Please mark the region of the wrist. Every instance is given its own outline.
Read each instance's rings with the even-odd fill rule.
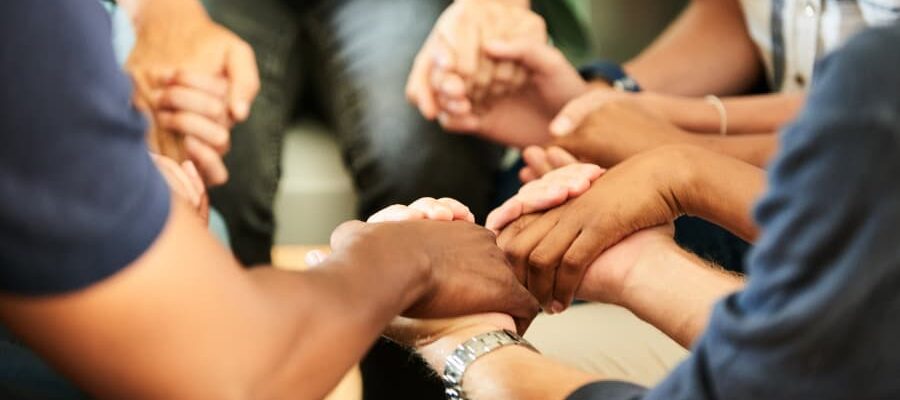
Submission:
[[[439,374],[443,372],[446,360],[459,345],[478,335],[490,332],[509,328],[504,327],[499,324],[482,323],[461,327],[423,346],[419,346],[417,350],[419,354],[423,357],[431,368]]]
[[[645,293],[643,282],[647,280],[648,274],[653,274],[654,270],[666,265],[666,260],[684,251],[673,240],[659,241],[643,245],[642,251],[632,266],[624,276],[620,286],[615,304],[632,311],[636,314],[642,309],[643,301],[649,294]]]

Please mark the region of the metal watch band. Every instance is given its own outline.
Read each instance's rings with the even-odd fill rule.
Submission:
[[[464,374],[469,366],[482,356],[500,348],[511,345],[520,345],[537,352],[535,348],[523,338],[514,332],[507,330],[498,330],[478,335],[459,345],[447,358],[442,376],[445,386],[445,392],[449,400],[468,400],[462,386]]]

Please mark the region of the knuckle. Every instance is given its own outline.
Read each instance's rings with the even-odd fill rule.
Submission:
[[[526,265],[528,261],[529,253],[528,249],[521,244],[515,241],[508,245],[503,250],[510,262],[516,265]]]
[[[563,269],[569,272],[575,272],[580,271],[585,268],[584,262],[584,258],[582,254],[575,252],[571,252],[564,255],[560,265],[562,269]]]
[[[555,261],[552,256],[543,251],[537,250],[531,253],[528,258],[529,264],[533,266],[538,269],[546,271],[555,269],[556,265]]]

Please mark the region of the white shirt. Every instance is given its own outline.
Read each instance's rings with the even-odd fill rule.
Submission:
[[[741,0],[750,35],[762,54],[771,87],[782,92],[805,90],[811,81],[814,66],[817,59],[827,54],[839,46],[851,36],[869,26],[890,24],[900,19],[900,0]]]

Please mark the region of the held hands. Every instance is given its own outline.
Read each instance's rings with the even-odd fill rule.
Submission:
[[[423,293],[414,293],[411,306],[402,316],[413,318],[445,318],[482,313],[498,312],[512,316],[519,331],[523,333],[539,309],[534,297],[518,283],[503,253],[496,245],[496,238],[491,232],[470,222],[475,219],[464,205],[450,199],[436,199],[425,198],[409,206],[393,206],[373,216],[370,223],[350,222],[339,227],[332,236],[333,256],[359,255],[355,262],[376,263],[380,265],[413,266],[424,269],[427,280]]]
[[[227,109],[227,99],[228,85],[226,79],[213,76],[172,70],[161,70],[148,75],[154,88],[147,93],[140,93],[138,107],[150,114],[156,133],[150,136],[150,146],[153,151],[178,159],[189,159],[197,166],[204,181],[209,187],[225,183],[228,178],[228,172],[221,158],[230,149],[230,130],[234,122]],[[170,135],[174,135],[183,143],[183,147],[173,144]]]
[[[489,214],[485,226],[493,232],[498,233],[511,222],[518,219],[524,215],[548,210],[561,205],[570,199],[580,196],[590,188],[592,183],[606,171],[596,165],[588,164],[572,164],[547,173],[541,179],[532,181],[521,188],[517,194]]]
[[[447,85],[438,102],[442,109],[439,120],[445,129],[465,133],[475,133],[489,140],[516,147],[546,143],[552,139],[548,127],[553,116],[569,101],[587,90],[587,85],[559,50],[545,43],[535,43],[520,40],[516,41],[491,41],[484,46],[485,53],[494,59],[517,63],[528,71],[528,79],[520,89],[503,95],[492,96],[475,107],[454,107],[457,103],[468,104],[467,94],[459,89],[459,85]]]
[[[224,183],[229,176],[220,157],[228,151],[230,142],[229,131],[234,123],[243,121],[248,117],[251,104],[259,89],[259,78],[252,49],[234,34],[211,21],[198,2],[167,2],[146,3],[135,18],[137,41],[126,66],[135,83],[135,104],[144,111],[151,112],[153,124],[150,139],[151,149],[180,162],[189,159],[194,162],[207,185],[212,186]]]
[[[407,88],[409,100],[417,105],[424,116],[430,119],[437,117],[446,130],[464,133],[474,133],[504,144],[522,147],[529,144],[544,143],[550,139],[547,127],[551,119],[566,102],[586,90],[586,85],[575,70],[558,50],[546,44],[546,28],[541,18],[523,7],[496,1],[459,0],[448,9],[439,21],[416,61]]]
[[[227,81],[227,108],[229,116],[238,123],[249,116],[250,106],[259,89],[259,76],[252,48],[233,33],[212,21],[197,2],[179,2],[177,8],[162,6],[158,9],[148,5],[136,23],[137,42],[128,60],[126,68],[138,82],[145,83],[151,81],[146,74],[154,74],[160,71],[176,69],[194,73],[222,78]],[[155,89],[155,85],[148,88]]]
[[[585,193],[561,206],[541,214],[529,214],[519,218],[504,228],[498,238],[498,243],[508,255],[515,269],[517,278],[531,291],[546,310],[559,313],[571,304],[589,269],[606,251],[611,258],[618,258],[611,248],[624,239],[645,229],[668,224],[682,214],[677,196],[684,194],[687,179],[674,167],[685,161],[682,153],[676,148],[662,148],[636,156],[607,171]],[[602,268],[609,274],[607,282],[617,282],[626,274],[622,269]],[[634,235],[638,239],[645,235]]]
[[[542,19],[528,10],[527,1],[506,1],[457,0],[442,14],[415,61],[406,88],[408,99],[416,105],[427,119],[435,119],[440,111],[437,102],[445,73],[453,73],[460,88],[478,98],[491,91],[500,93],[520,85],[525,81],[524,70],[506,62],[496,65],[482,54],[482,46],[489,40],[501,39],[526,38],[541,42],[546,42],[546,29]],[[497,84],[495,88],[488,87],[495,80]]]

